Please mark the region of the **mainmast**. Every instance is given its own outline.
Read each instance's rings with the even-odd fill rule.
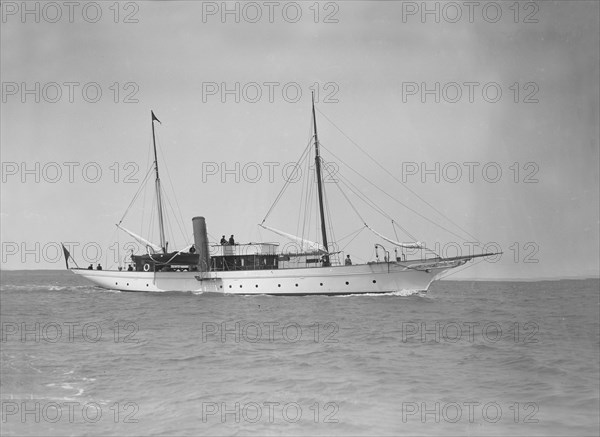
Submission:
[[[314,101],[314,91],[312,94],[312,110],[314,127],[315,145],[315,165],[317,176],[318,196],[320,213],[321,223],[322,241],[324,248],[327,253],[323,256],[323,266],[325,267],[330,266],[329,251],[327,237],[326,226],[323,202],[323,192],[321,170],[321,162],[319,150],[319,144],[318,140],[316,119]]]
[[[156,145],[155,136],[154,121],[160,122],[151,109],[152,123],[152,134],[154,153],[155,160],[154,161],[156,177],[155,184],[157,197],[158,219],[160,235],[160,245],[164,254],[167,251],[164,228],[163,213],[160,182],[158,166],[158,162]]]

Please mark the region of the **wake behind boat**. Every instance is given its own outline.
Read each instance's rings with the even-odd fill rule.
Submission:
[[[155,122],[160,122],[151,111],[156,201],[160,244],[155,244],[117,224],[117,226],[146,247],[147,254],[131,255],[129,269],[101,270],[70,268],[72,272],[84,277],[100,287],[124,291],[183,291],[240,294],[305,295],[338,295],[408,291],[427,291],[431,283],[445,271],[461,266],[473,258],[497,255],[492,253],[442,258],[418,242],[403,243],[387,237],[363,222],[365,228],[394,248],[392,257],[389,250],[380,243],[375,244],[375,260],[362,264],[352,264],[349,258],[340,260],[340,253],[329,240],[324,202],[323,165],[317,131],[317,123],[313,97],[312,108],[312,136],[306,151],[314,150],[314,176],[316,184],[321,242],[316,242],[264,225],[274,204],[260,226],[294,242],[293,251],[287,244],[285,252],[279,249],[279,244],[266,242],[242,244],[231,243],[210,244],[205,217],[192,218],[194,243],[183,250],[168,252],[164,222],[163,202],[156,147]],[[418,249],[422,255],[418,258],[408,260],[404,253],[398,254],[398,249]],[[65,248],[67,267],[70,255]],[[287,183],[278,196],[277,201],[287,186]],[[378,257],[382,251],[383,261]]]

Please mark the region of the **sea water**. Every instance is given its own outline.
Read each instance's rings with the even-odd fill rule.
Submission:
[[[532,282],[435,282],[427,293],[325,297],[233,296],[177,292],[161,293],[126,293],[99,289],[67,271],[1,272],[1,369],[2,435],[509,435],[599,435],[599,283],[598,279]]]

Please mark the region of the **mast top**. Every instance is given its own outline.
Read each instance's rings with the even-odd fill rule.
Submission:
[[[161,124],[162,124],[158,118],[157,118],[153,112],[153,110],[151,110],[152,122],[156,121],[160,123]]]
[[[158,165],[158,161],[155,137],[154,120],[162,124],[159,119],[155,115],[151,109],[152,137],[153,145],[155,160],[154,160],[156,176],[156,181],[155,179],[157,201],[158,217],[158,221],[160,237],[160,245],[164,254],[167,252],[167,245],[165,235],[163,213],[162,199]]]

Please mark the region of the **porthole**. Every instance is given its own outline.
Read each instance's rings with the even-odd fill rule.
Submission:
[[[281,287],[281,284],[278,284],[278,287]]]
[[[376,280],[371,281],[375,284],[376,282]]]
[[[298,287],[298,284],[295,284],[296,287]]]
[[[118,285],[117,281],[116,283],[115,281],[115,285]]]
[[[345,284],[348,285],[349,285],[349,282],[347,280]]]
[[[232,285],[229,285],[229,288],[232,288]]]
[[[323,286],[323,283],[320,283],[320,286]]]
[[[242,288],[242,287],[241,283],[239,287]]]
[[[256,284],[255,287],[258,288],[258,284]]]
[[[129,283],[127,283],[127,286],[129,286]]]

